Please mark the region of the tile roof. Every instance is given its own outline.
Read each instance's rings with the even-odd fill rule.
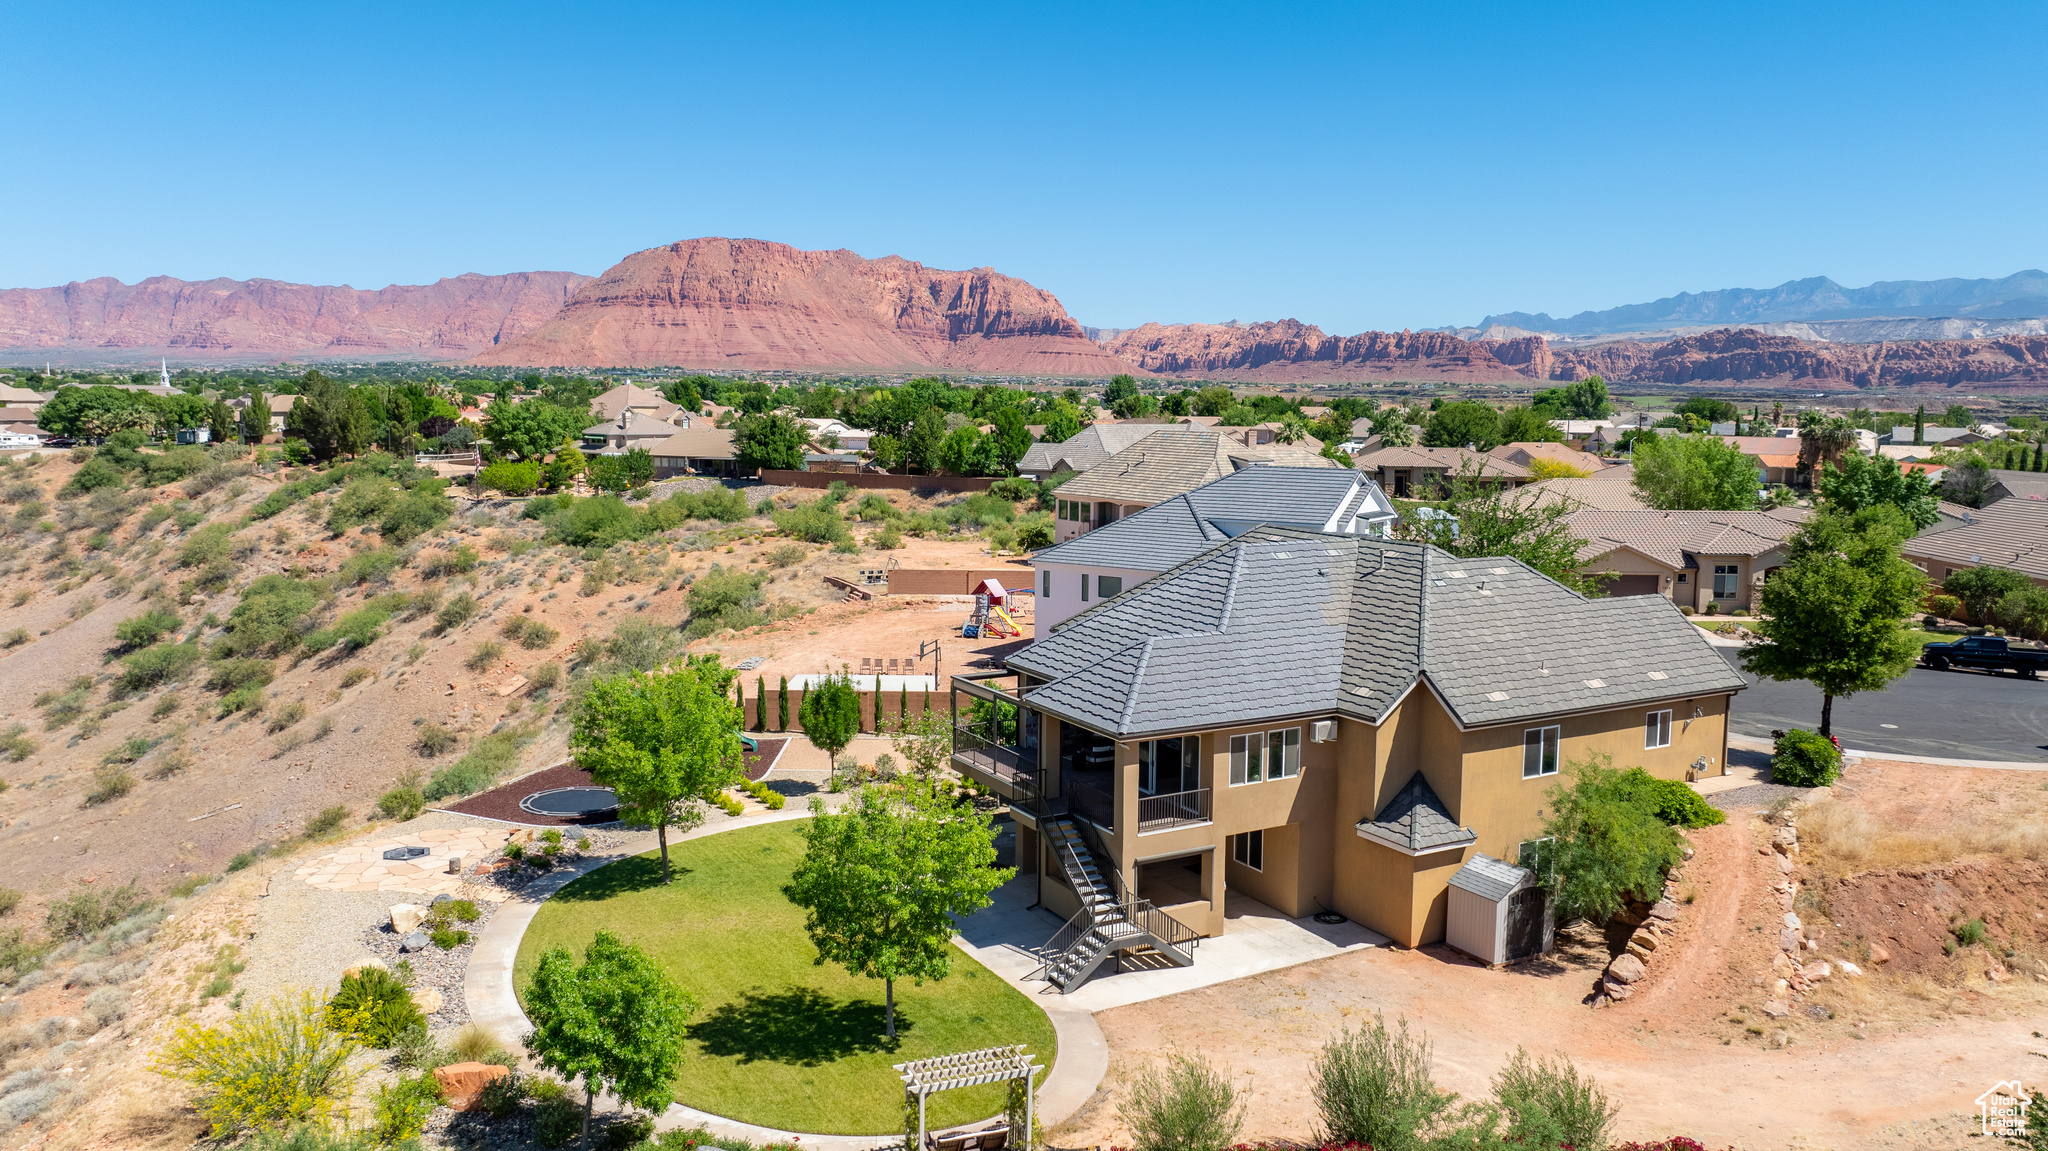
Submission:
[[[2013,568],[2037,580],[2048,580],[2048,500],[2011,498],[1968,512],[1968,522],[1933,534],[1917,536],[1901,546],[1902,554],[1916,561],[1939,561],[1955,567],[1994,566]]]
[[[1412,855],[1463,847],[1476,842],[1477,836],[1471,829],[1459,826],[1421,772],[1417,771],[1405,786],[1373,817],[1359,822],[1355,827],[1359,835]]]
[[[1093,424],[1066,440],[1055,444],[1039,443],[1031,446],[1017,464],[1017,471],[1050,472],[1065,468],[1079,472],[1089,470],[1139,441],[1172,425],[1166,424]]]
[[[1452,885],[1494,902],[1504,900],[1527,879],[1534,877],[1528,870],[1481,853],[1474,853],[1448,882]]]
[[[1480,452],[1461,448],[1416,447],[1385,447],[1357,459],[1357,467],[1366,470],[1378,470],[1388,467],[1403,468],[1444,469],[1454,473],[1468,466],[1476,466],[1482,475],[1495,475],[1518,479],[1530,478],[1530,471],[1521,465]]]
[[[1273,444],[1249,447],[1218,431],[1191,425],[1152,426],[1153,433],[1102,461],[1058,489],[1067,498],[1109,500],[1138,504],[1155,504],[1246,467],[1264,464],[1281,464],[1293,467],[1339,467],[1333,462],[1290,445]]]
[[[654,458],[730,459],[735,457],[734,434],[730,429],[703,428],[678,431],[647,449]]]
[[[591,408],[608,421],[617,419],[621,412],[628,410],[644,411],[662,420],[668,420],[680,409],[659,391],[625,383],[600,394],[592,400]]]
[[[1647,701],[1742,690],[1743,681],[1667,598],[1650,596],[1587,600],[1512,558],[1458,558],[1417,543],[1263,527],[1212,547],[1170,570],[1067,621],[1005,662],[1045,682],[1027,693],[1045,712],[1121,738],[1302,716],[1341,714],[1376,723],[1422,678],[1458,722],[1469,727]]]
[[[627,408],[617,417],[583,430],[582,435],[592,437],[622,435],[629,437],[668,436],[677,430],[676,426],[636,408]]]
[[[1620,511],[1582,510],[1564,519],[1573,532],[1589,542],[1581,556],[1590,560],[1624,545],[1673,568],[1686,567],[1686,554],[1759,556],[1781,546],[1801,525],[1809,513],[1794,507],[1764,512],[1715,511]]]
[[[2048,472],[2037,472],[2012,469],[1990,469],[1990,475],[1993,481],[2004,488],[2008,496],[2024,498],[2048,498]]]
[[[1604,478],[1564,478],[1540,481],[1519,490],[1516,495],[1529,494],[1534,496],[1533,508],[1546,507],[1553,503],[1564,503],[1576,510],[1595,510],[1616,511],[1649,510],[1632,483],[1616,483]]]
[[[1160,572],[1193,558],[1206,548],[1264,523],[1349,535],[1395,517],[1391,503],[1374,483],[1360,473],[1340,468],[1248,467],[1034,554],[1033,562],[1088,565]]]
[[[1608,462],[1598,456],[1572,448],[1565,444],[1550,442],[1510,442],[1492,449],[1488,454],[1496,459],[1527,465],[1533,458],[1547,459],[1585,471],[1595,476],[1609,467]]]

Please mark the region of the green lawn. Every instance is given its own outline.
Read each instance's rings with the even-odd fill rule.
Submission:
[[[673,846],[677,881],[661,887],[658,853],[622,860],[574,881],[541,907],[521,943],[514,981],[522,993],[545,948],[565,945],[578,955],[597,930],[606,929],[646,949],[697,1001],[676,1101],[725,1117],[782,1129],[830,1134],[882,1134],[902,1129],[902,1091],[892,1063],[1004,1044],[1026,1043],[1048,1069],[1057,1053],[1053,1028],[1042,1009],[956,948],[949,978],[919,987],[899,981],[896,991],[898,1037],[893,1044],[884,1038],[882,981],[853,978],[837,965],[817,965],[798,910],[779,891],[802,856],[801,823],[778,823],[718,834]],[[1006,1087],[987,1085],[933,1096],[929,1115],[933,1128],[980,1120],[1003,1110]]]

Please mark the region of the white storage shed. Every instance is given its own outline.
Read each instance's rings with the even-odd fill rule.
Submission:
[[[1477,852],[1450,879],[1446,942],[1452,947],[1494,967],[1551,951],[1555,936],[1546,893],[1533,872]]]

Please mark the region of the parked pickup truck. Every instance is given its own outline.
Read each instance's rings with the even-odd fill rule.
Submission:
[[[2040,672],[2048,669],[2048,651],[2010,647],[2004,637],[1975,636],[1944,643],[1930,643],[1924,646],[1920,662],[1935,670],[1947,670],[1952,667],[1980,669],[1995,674],[2010,670],[2027,678],[2037,678]]]

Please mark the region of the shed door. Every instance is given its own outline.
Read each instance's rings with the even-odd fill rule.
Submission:
[[[1546,891],[1540,886],[1530,886],[1514,893],[1508,898],[1505,960],[1511,962],[1539,954],[1542,950],[1547,909]]]
[[[1636,574],[1634,575],[1621,575],[1605,584],[1606,596],[1617,597],[1661,594],[1661,580],[1657,574]]]

